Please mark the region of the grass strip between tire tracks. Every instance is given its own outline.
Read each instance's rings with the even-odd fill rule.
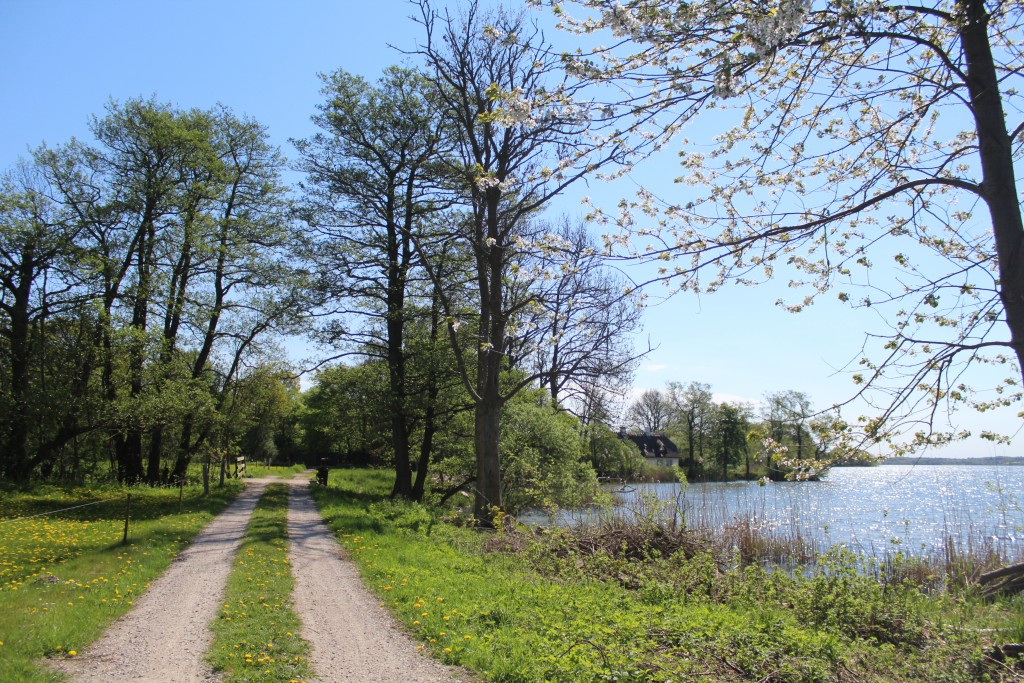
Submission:
[[[214,641],[207,659],[222,674],[224,683],[303,681],[312,675],[308,661],[309,644],[299,636],[301,626],[292,606],[291,595],[295,584],[288,559],[287,522],[288,488],[287,484],[271,484],[266,489],[255,510],[233,566],[220,616],[213,624]]]

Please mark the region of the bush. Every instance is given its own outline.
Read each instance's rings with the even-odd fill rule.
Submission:
[[[501,439],[503,456],[503,497],[505,509],[513,515],[529,507],[559,507],[582,508],[598,500],[599,490],[596,475],[588,460],[585,444],[577,429],[576,419],[565,413],[556,412],[549,407],[523,402],[508,404],[503,415]]]

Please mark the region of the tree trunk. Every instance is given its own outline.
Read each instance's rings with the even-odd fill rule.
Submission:
[[[411,500],[420,501],[424,498],[425,482],[427,478],[432,450],[433,439],[436,433],[435,410],[433,405],[428,405],[425,417],[425,423],[415,479],[413,483]]]
[[[9,432],[4,455],[8,462],[6,469],[15,480],[20,481],[27,479],[30,474],[27,467],[29,447],[29,417],[28,412],[30,384],[29,335],[30,328],[28,311],[31,282],[22,271],[17,295],[9,311],[10,323],[10,388],[13,411],[9,417],[10,423]]]
[[[151,485],[155,485],[160,482],[160,463],[163,450],[163,441],[164,429],[163,425],[154,425],[150,431],[149,453],[146,476],[147,483]]]
[[[475,445],[477,464],[476,493],[474,507],[474,517],[481,525],[490,526],[496,509],[502,509],[502,498],[500,468],[500,429],[501,407],[500,400],[487,400],[487,396],[475,406]]]
[[[1012,142],[1006,128],[998,80],[988,35],[989,19],[983,0],[957,0],[966,17],[961,29],[961,40],[967,63],[967,85],[976,126],[982,172],[982,191],[991,215],[999,272],[999,294],[1004,307],[1011,345],[1016,355],[1019,367],[1024,374],[1024,248],[1024,233],[1014,173]]]
[[[411,498],[415,501],[419,501],[423,499],[433,448],[433,440],[437,430],[437,402],[440,395],[438,366],[432,363],[428,371],[425,394],[426,404],[423,418],[424,422],[418,465]],[[436,345],[439,339],[441,324],[441,308],[442,304],[439,291],[435,285],[432,296],[429,333],[429,338],[432,346]]]
[[[184,415],[180,439],[177,450],[178,452],[172,474],[172,478],[176,480],[182,479],[186,476],[191,456],[191,445],[193,426],[193,415]]]

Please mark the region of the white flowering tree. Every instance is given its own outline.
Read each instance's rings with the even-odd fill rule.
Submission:
[[[865,353],[856,393],[878,409],[855,426],[836,421],[837,428],[872,443],[888,442],[901,448],[946,442],[964,434],[941,428],[936,416],[966,404],[982,411],[1019,401],[1024,339],[1024,236],[1015,172],[1021,156],[1021,17],[1021,3],[974,0],[927,0],[902,4],[876,0],[587,0],[575,3],[549,3],[565,29],[612,43],[564,55],[570,73],[617,86],[614,106],[642,152],[673,144],[682,162],[678,193],[658,198],[650,187],[622,204],[620,215],[597,207],[594,214],[621,230],[609,240],[661,265],[657,277],[683,290],[710,291],[729,281],[753,285],[786,272],[799,300],[779,302],[797,312],[827,292],[854,307],[873,307],[888,327],[876,353]],[[716,137],[695,144],[683,138],[684,126],[710,112]],[[997,367],[974,387],[963,372],[981,363]]]
[[[511,296],[511,288],[527,274],[513,275],[511,265],[522,262],[524,253],[538,248],[529,221],[558,193],[612,156],[611,147],[598,159],[593,154],[592,124],[588,108],[576,103],[578,85],[567,79],[558,56],[550,50],[538,28],[519,14],[500,11],[484,16],[475,1],[468,4],[458,16],[439,12],[426,0],[418,1],[425,38],[414,53],[424,60],[428,76],[438,93],[440,111],[453,132],[455,150],[449,158],[452,183],[461,194],[466,213],[460,220],[452,220],[447,234],[471,255],[476,305],[467,317],[446,300],[449,332],[464,384],[474,406],[477,469],[475,515],[481,523],[489,523],[494,509],[502,507],[501,464],[499,442],[502,407],[508,399],[537,377],[519,377],[509,382],[507,351],[514,323],[534,300],[531,296]],[[465,354],[456,331],[464,324],[471,328],[477,343],[475,356]]]

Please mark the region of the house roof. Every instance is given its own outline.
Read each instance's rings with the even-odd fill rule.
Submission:
[[[622,434],[622,436],[634,442],[644,457],[665,457],[672,458],[679,457],[679,452],[677,446],[667,436],[650,434]]]

